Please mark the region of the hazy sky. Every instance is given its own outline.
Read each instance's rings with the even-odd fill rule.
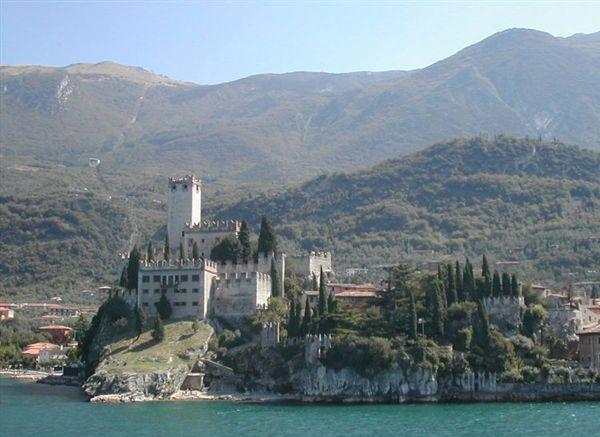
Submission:
[[[107,60],[138,66],[178,79],[202,83],[217,83],[265,72],[313,71],[342,72],[365,70],[413,69],[426,66],[445,57],[498,31],[514,27],[536,28],[559,36],[600,31],[600,3],[562,2],[334,2],[127,2],[123,1],[85,2],[22,1],[0,0],[0,60],[1,64],[28,64],[65,65],[78,62],[96,62]]]

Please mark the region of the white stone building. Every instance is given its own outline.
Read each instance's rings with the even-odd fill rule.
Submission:
[[[173,310],[172,318],[205,318],[213,315],[235,320],[255,314],[257,310],[267,307],[272,288],[271,271],[273,260],[278,271],[282,290],[285,270],[285,254],[259,254],[258,258],[235,264],[231,262],[217,263],[208,259],[211,250],[221,239],[229,236],[238,237],[241,221],[225,221],[213,222],[201,221],[201,181],[193,176],[187,176],[179,179],[169,178],[169,202],[168,227],[169,241],[175,255],[179,254],[178,248],[180,243],[184,244],[186,259],[166,261],[141,262],[138,277],[138,289],[134,296],[123,291],[123,297],[130,303],[143,309],[148,316],[152,317],[156,315],[156,304],[164,293]],[[191,259],[194,242],[198,243],[200,259],[196,260]]]

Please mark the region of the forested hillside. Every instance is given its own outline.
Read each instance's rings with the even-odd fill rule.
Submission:
[[[491,254],[495,260],[518,260],[523,262],[522,269],[540,278],[564,278],[569,271],[582,275],[600,265],[600,243],[589,238],[600,233],[600,154],[557,143],[543,143],[536,140],[500,136],[491,140],[480,137],[442,142],[408,157],[389,160],[363,171],[320,177],[275,196],[260,196],[217,211],[220,217],[240,217],[253,221],[259,212],[272,217],[289,250],[333,249],[337,265],[350,266],[385,264],[413,257],[417,250],[434,250],[433,258],[451,254]]]

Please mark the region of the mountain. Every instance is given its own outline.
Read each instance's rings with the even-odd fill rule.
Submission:
[[[486,254],[494,260],[517,260],[522,262],[520,269],[529,277],[543,280],[564,279],[571,273],[583,278],[600,263],[600,161],[600,154],[561,144],[499,135],[493,140],[477,137],[445,141],[408,156],[384,161],[374,167],[357,172],[322,176],[275,195],[258,196],[216,209],[218,218],[241,217],[255,226],[261,214],[271,217],[288,253],[319,249],[333,250],[337,267],[384,265],[421,257],[428,259],[453,258]]]
[[[512,29],[494,35],[420,71],[335,74],[302,72],[260,75],[217,85],[205,86],[175,81],[141,69],[112,63],[78,64],[62,68],[34,66],[4,66],[0,68],[1,126],[0,140],[4,157],[17,162],[24,158],[67,165],[85,165],[89,157],[99,157],[105,170],[165,175],[192,171],[207,180],[264,184],[268,182],[293,183],[324,172],[356,169],[398,155],[409,153],[446,138],[468,135],[509,133],[560,140],[600,151],[600,33],[560,38],[534,30]]]

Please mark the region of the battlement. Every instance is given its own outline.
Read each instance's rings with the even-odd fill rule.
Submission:
[[[196,224],[192,224],[186,223],[186,232],[221,232],[232,231],[239,232],[241,226],[241,222],[236,220],[216,220],[210,221],[206,220]]]
[[[269,274],[258,272],[246,272],[242,273],[223,273],[219,274],[219,278],[220,286],[224,288],[233,287],[238,287],[241,282],[245,281],[256,284],[260,282],[270,281],[271,277]]]
[[[202,269],[217,273],[218,267],[218,263],[208,259],[192,260],[194,259],[184,259],[186,260],[170,261],[161,260],[153,261],[148,261],[144,260],[140,261],[140,271],[147,270],[180,270],[184,269],[189,270],[195,270]]]
[[[186,185],[186,184],[190,186],[195,185],[200,185],[201,187],[201,180],[193,175],[186,175],[182,177],[169,177],[169,185],[171,189],[175,188],[177,184],[178,185]]]
[[[312,258],[331,259],[331,252],[325,251],[311,251],[308,255]]]
[[[234,263],[230,260],[229,260],[224,263],[219,264],[219,273],[227,273],[231,274],[235,273],[239,274],[243,273],[260,272],[265,273],[271,271],[271,262],[275,255],[272,253],[269,254],[261,253],[258,257],[257,261],[251,260]]]

